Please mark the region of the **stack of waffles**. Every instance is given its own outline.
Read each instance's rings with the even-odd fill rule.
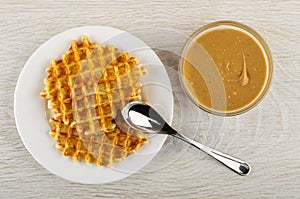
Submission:
[[[63,55],[61,60],[53,60],[46,71],[48,75],[45,81],[45,87],[40,96],[48,100],[48,108],[54,114],[49,120],[51,127],[50,135],[56,142],[56,148],[66,156],[71,156],[74,161],[82,161],[110,167],[114,163],[121,161],[134,152],[148,141],[141,132],[134,131],[127,126],[120,116],[119,112],[129,101],[138,100],[143,100],[141,96],[141,85],[139,78],[147,74],[144,66],[138,64],[137,59],[129,56],[128,52],[123,52],[112,46],[107,46],[96,43],[91,43],[87,37],[83,36],[81,42],[73,41],[69,50]]]

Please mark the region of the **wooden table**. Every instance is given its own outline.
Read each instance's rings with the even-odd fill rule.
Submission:
[[[97,197],[120,198],[241,198],[300,198],[300,131],[300,94],[299,90],[300,76],[300,33],[300,1],[193,1],[187,0],[175,1],[96,1],[42,1],[34,3],[29,0],[0,1],[0,39],[1,43],[0,66],[0,107],[1,111],[0,130],[0,198],[88,198]],[[151,173],[135,174],[128,178],[118,182],[101,185],[85,185],[69,182],[50,173],[36,162],[25,148],[18,134],[15,124],[13,110],[13,97],[17,79],[27,59],[41,44],[56,34],[70,28],[86,25],[106,25],[126,30],[145,40],[149,40],[151,45],[164,61],[173,57],[159,52],[178,52],[185,40],[174,40],[174,36],[182,35],[187,36],[204,24],[223,19],[228,19],[245,23],[259,32],[264,38],[272,51],[274,62],[274,72],[272,85],[266,97],[256,108],[240,116],[223,118],[220,131],[207,134],[203,139],[216,148],[251,162],[253,169],[251,175],[244,177],[239,176],[192,148],[167,167]],[[175,34],[166,35],[163,42],[154,34],[146,34],[149,28],[157,30],[167,29]],[[201,125],[201,120],[194,120],[194,125]],[[181,89],[175,82],[174,89]],[[159,41],[155,45],[155,38]],[[173,60],[176,68],[176,59]],[[205,118],[214,118],[206,115]]]

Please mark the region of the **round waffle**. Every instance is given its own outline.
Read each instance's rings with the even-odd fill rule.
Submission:
[[[125,125],[121,118],[117,117],[118,111],[128,102],[134,100],[142,100],[140,93],[141,84],[138,79],[147,73],[145,68],[139,64],[136,58],[130,57],[128,53],[122,52],[112,46],[106,46],[96,43],[92,44],[85,35],[81,42],[73,41],[69,50],[63,55],[61,60],[56,61],[52,61],[47,70],[48,75],[45,81],[46,86],[40,95],[48,100],[48,108],[53,112],[53,116],[49,121],[52,127],[50,134],[52,138],[56,141],[56,147],[66,156],[71,156],[73,160],[77,160],[108,166],[125,158],[140,148],[147,140],[142,133],[134,131]]]

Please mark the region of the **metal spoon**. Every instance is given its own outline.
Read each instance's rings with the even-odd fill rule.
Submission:
[[[243,161],[225,154],[203,145],[185,136],[180,134],[174,129],[150,106],[142,102],[136,101],[132,101],[125,106],[122,111],[122,115],[127,124],[132,128],[141,131],[151,133],[165,134],[173,136],[182,140],[201,150],[217,160],[235,172],[241,175],[247,175],[250,173],[251,169],[250,165]]]

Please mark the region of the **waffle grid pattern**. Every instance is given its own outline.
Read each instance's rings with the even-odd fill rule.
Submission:
[[[48,121],[52,127],[50,133],[51,137],[56,141],[56,148],[63,153],[64,156],[71,156],[74,161],[83,161],[96,164],[100,166],[104,165],[110,167],[114,163],[122,160],[134,152],[148,141],[141,133],[133,130],[126,126],[117,113],[128,101],[135,100],[141,100],[140,90],[141,84],[138,79],[146,74],[146,70],[142,65],[138,65],[137,61],[134,57],[130,57],[128,53],[120,51],[112,46],[106,46],[98,44],[92,44],[85,35],[80,43],[73,41],[69,50],[62,56],[62,60],[56,61],[52,61],[47,70],[48,76],[45,80],[46,87],[41,94],[42,97],[48,99],[48,108],[53,112],[54,116]]]

